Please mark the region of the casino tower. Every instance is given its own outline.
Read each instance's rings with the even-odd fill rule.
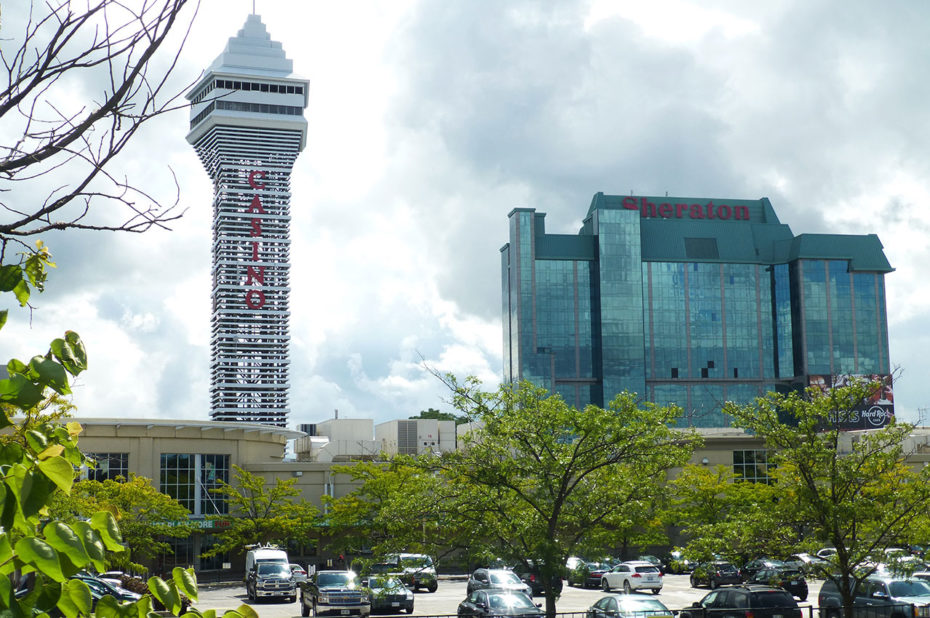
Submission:
[[[303,114],[308,102],[308,81],[292,76],[292,61],[287,58],[280,43],[272,41],[259,16],[253,13],[187,95],[192,104],[188,142],[193,145],[214,185],[211,344],[211,418],[220,421],[241,421],[286,427],[289,411],[289,367],[290,173],[295,160],[306,144],[307,124]]]

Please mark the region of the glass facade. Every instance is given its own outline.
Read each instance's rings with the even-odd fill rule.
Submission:
[[[771,479],[769,473],[772,466],[768,460],[768,452],[765,450],[737,450],[733,452],[733,469],[736,480],[740,481],[770,483]]]
[[[502,250],[502,274],[505,381],[527,379],[558,394],[578,408],[590,403],[605,407],[617,393],[626,390],[661,405],[674,404],[682,409],[679,424],[700,427],[726,427],[732,421],[721,412],[724,402],[748,403],[772,390],[785,391],[807,387],[811,375],[885,375],[890,372],[884,292],[884,273],[892,271],[875,236],[795,236],[779,221],[768,201],[702,200],[700,205],[677,203],[678,198],[638,198],[596,195],[578,236],[545,234],[543,214],[521,207],[510,214],[510,241]],[[720,221],[738,209],[744,216]]]

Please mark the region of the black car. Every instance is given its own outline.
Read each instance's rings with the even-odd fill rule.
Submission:
[[[598,562],[582,562],[573,569],[568,572],[567,579],[569,586],[577,586],[586,588],[593,587],[600,587],[602,575],[611,569],[609,564]]]
[[[700,563],[695,567],[690,576],[690,586],[695,587],[706,585],[713,589],[723,585],[730,585],[742,583],[742,579],[738,571],[733,565],[728,562],[722,561],[714,561],[716,562]]]
[[[459,604],[457,614],[459,618],[472,617],[513,616],[521,616],[529,618],[535,618],[545,614],[538,605],[534,604],[531,598],[526,593],[500,590],[482,590],[471,591],[466,599]]]
[[[368,588],[370,592],[371,608],[371,613],[377,613],[382,612],[395,613],[402,610],[412,614],[414,610],[414,593],[406,587],[400,579],[394,576],[382,575],[374,575],[361,582],[363,586]]]
[[[748,585],[738,585],[711,591],[702,600],[679,612],[679,618],[791,618],[802,618],[802,612],[793,596],[783,589],[768,586]]]
[[[539,567],[531,560],[515,564],[511,570],[526,584],[530,587],[532,595],[540,595],[544,593],[543,579]],[[561,593],[563,585],[560,573],[553,573],[550,577],[550,586],[557,595]]]
[[[256,562],[247,574],[246,587],[247,596],[249,600],[254,600],[266,598],[284,598],[289,604],[295,601],[297,593],[297,584],[290,569],[289,564],[273,562]]]
[[[531,596],[532,592],[531,587],[520,579],[520,577],[508,569],[479,568],[474,571],[469,578],[466,585],[466,592],[469,594],[475,590],[486,589],[494,589],[521,592]]]
[[[748,581],[750,579],[759,571],[763,569],[768,569],[781,568],[786,566],[786,563],[782,561],[763,557],[764,558],[758,558],[747,563],[740,569],[740,574],[744,581]]]
[[[766,568],[758,570],[746,583],[767,585],[784,589],[802,601],[806,601],[808,594],[808,586],[802,571],[785,566],[781,567]]]

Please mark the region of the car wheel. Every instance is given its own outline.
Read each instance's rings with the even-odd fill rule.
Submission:
[[[287,602],[290,603],[291,603],[295,602],[296,598],[297,597],[292,596],[287,598]]]
[[[300,598],[301,611],[301,615],[305,618],[309,616],[309,608],[306,603],[302,592]]]
[[[652,589],[653,594],[656,595],[660,594],[661,590],[662,589],[658,588],[656,589]]]
[[[433,593],[438,589],[438,584],[435,580],[428,583],[427,588],[428,592]]]
[[[628,580],[623,582],[623,588],[624,594],[629,594],[633,591],[632,590],[631,586]]]
[[[601,586],[603,590],[603,591],[608,592],[610,591],[610,586],[606,577],[602,577],[601,580]]]
[[[836,609],[829,609],[831,610],[826,610],[825,614],[826,618],[840,618],[840,612]]]
[[[405,609],[408,614],[413,614],[414,610],[414,608],[413,604],[410,605],[405,608]]]
[[[690,583],[691,587],[695,588],[698,587],[698,586],[695,580],[694,574],[692,573],[689,578]]]
[[[713,590],[717,588],[717,583],[715,579],[711,577],[710,581],[709,586],[711,590]]]

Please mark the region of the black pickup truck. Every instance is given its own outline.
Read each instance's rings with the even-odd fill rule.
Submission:
[[[367,618],[371,612],[371,600],[368,590],[362,587],[354,571],[338,570],[323,570],[315,573],[305,581],[299,583],[300,593],[301,616],[308,617],[312,610],[313,616],[349,616]]]

